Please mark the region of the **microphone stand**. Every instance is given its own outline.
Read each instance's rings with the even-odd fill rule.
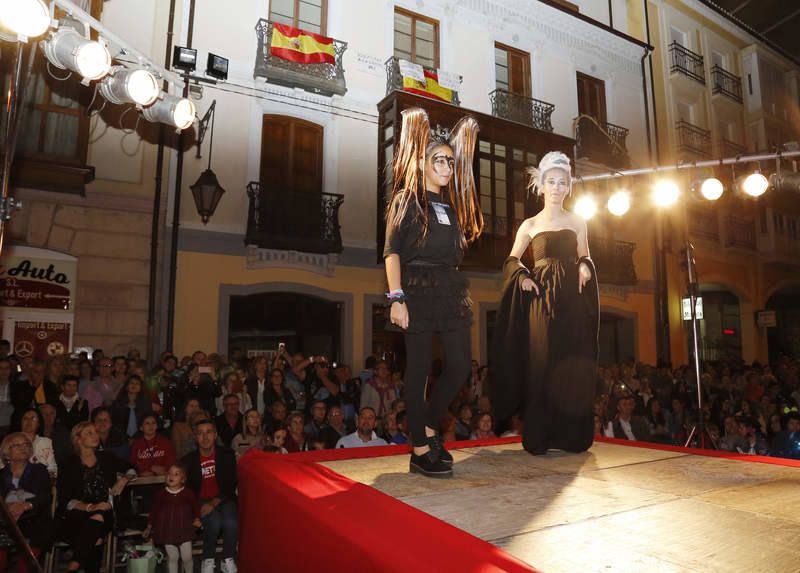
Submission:
[[[688,288],[691,312],[691,319],[695,372],[697,392],[697,419],[689,434],[684,447],[688,447],[696,431],[699,436],[699,448],[705,448],[705,424],[703,407],[699,351],[699,331],[697,322],[696,305],[699,294],[699,285],[694,258],[694,248],[691,242],[687,240],[687,247],[686,252],[689,281]]]

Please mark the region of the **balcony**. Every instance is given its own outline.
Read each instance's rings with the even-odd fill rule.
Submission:
[[[704,60],[703,56],[695,53],[676,42],[672,42],[669,47],[671,64],[670,73],[678,73],[686,76],[700,83],[705,85],[704,64]]]
[[[556,105],[501,89],[496,89],[489,94],[492,105],[492,115],[501,118],[527,125],[543,131],[553,132],[553,127],[551,121],[551,117]]]
[[[711,71],[713,88],[712,89],[712,94],[720,94],[724,95],[740,104],[743,103],[742,86],[741,78],[723,69],[717,65],[714,65]]]
[[[585,158],[594,163],[602,164],[616,169],[629,167],[630,161],[626,145],[626,140],[629,130],[620,126],[605,122],[600,122],[588,115],[581,115],[577,120],[575,129],[576,137],[576,159]]]
[[[623,286],[631,286],[636,285],[638,281],[633,260],[633,252],[636,247],[635,243],[616,240],[609,238],[594,236],[589,233],[589,246],[592,259],[596,266],[599,283]]]
[[[719,143],[719,153],[722,158],[736,157],[745,154],[748,150],[743,146],[724,138],[720,138]]]
[[[341,253],[342,247],[338,211],[344,200],[344,196],[339,194],[298,192],[280,188],[268,187],[260,182],[253,181],[246,186],[249,199],[248,219],[245,243],[266,249],[292,250],[310,253]]]
[[[385,63],[387,78],[386,93],[387,97],[392,91],[403,91],[442,102],[460,106],[459,93],[455,90],[446,90],[449,94],[449,98],[437,96],[433,91],[430,91],[431,84],[423,85],[415,80],[408,78],[404,78],[400,71],[399,57],[391,57]],[[436,68],[422,66],[423,70],[427,76],[431,75],[435,78],[438,78],[438,72]]]
[[[679,119],[676,123],[678,150],[708,157],[712,156],[712,143],[711,132],[687,122]]]
[[[720,235],[719,228],[719,220],[717,212],[705,209],[695,207],[690,209],[687,214],[688,220],[688,228],[690,237],[694,239],[700,239],[712,242],[718,243]]]
[[[731,216],[725,218],[724,222],[725,230],[725,247],[729,247],[750,250],[755,250],[757,245],[754,221]]]
[[[269,83],[295,88],[300,88],[310,92],[328,96],[335,95],[344,95],[347,91],[342,62],[343,55],[347,48],[347,43],[334,39],[335,65],[327,63],[301,63],[288,60],[272,55],[270,48],[273,34],[273,21],[260,18],[255,28],[258,40],[257,53],[254,72],[254,77],[265,77]]]

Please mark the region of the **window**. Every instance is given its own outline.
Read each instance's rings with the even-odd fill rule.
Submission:
[[[262,125],[262,136],[260,180],[268,190],[322,193],[322,160],[323,130],[322,126],[296,118],[286,116],[264,115]]]
[[[726,55],[719,52],[713,49],[711,54],[712,64],[712,68],[715,66],[723,70],[727,70],[727,59]]]
[[[513,236],[519,226],[526,217],[527,186],[526,167],[538,164],[536,154],[519,149],[510,149],[503,145],[484,140],[478,140],[478,188],[480,205],[485,221],[485,232],[490,235]]]
[[[495,43],[495,60],[496,88],[508,91],[517,94],[530,97],[531,93],[530,70],[530,57],[528,53],[497,43]]]
[[[694,125],[694,106],[688,103],[682,101],[678,101],[676,105],[677,111],[678,120],[686,122]]]
[[[324,35],[326,31],[327,0],[270,0],[270,20],[304,30]]]
[[[670,39],[671,43],[675,43],[685,48],[688,48],[688,38],[686,33],[674,27],[670,27]]]
[[[427,67],[438,68],[439,62],[439,43],[438,34],[439,26],[437,21],[396,7],[394,17],[394,57],[414,62]]]
[[[601,123],[606,123],[606,117],[605,85],[604,81],[579,72],[578,71],[577,76],[578,104],[578,110],[580,115],[588,115],[594,118]]]

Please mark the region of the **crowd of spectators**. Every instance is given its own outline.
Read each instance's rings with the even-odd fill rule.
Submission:
[[[3,355],[0,341],[0,433],[6,436],[1,445],[0,494],[38,555],[57,538],[72,545],[71,570],[99,568],[99,547],[106,533],[133,511],[117,500],[129,481],[142,476],[164,476],[165,489],[149,497],[151,516],[144,533],[167,548],[170,572],[177,572],[180,559],[191,571],[191,541],[203,540],[202,573],[214,571],[218,537],[223,539],[220,571],[234,573],[237,533],[236,463],[251,448],[278,454],[311,450],[411,443],[401,368],[370,355],[359,372],[321,356],[290,354],[282,344],[273,357],[246,357],[235,347],[228,356],[201,352],[179,358],[165,351],[153,367],[133,349],[125,356],[107,356],[97,348],[92,355],[55,356],[46,361]],[[740,453],[800,458],[800,432],[798,362],[784,357],[772,366],[729,362],[705,365],[701,378],[702,408],[698,408],[696,376],[691,368],[661,369],[631,361],[598,367],[594,423],[596,435],[677,445],[691,445]],[[473,361],[470,375],[439,424],[443,442],[521,435],[523,419],[496,420],[492,411],[490,369]],[[7,531],[0,530],[0,572],[13,545]],[[57,513],[50,519],[51,482],[56,484]],[[701,411],[705,430],[689,436],[697,421]],[[433,366],[427,392],[435,385],[437,368]]]

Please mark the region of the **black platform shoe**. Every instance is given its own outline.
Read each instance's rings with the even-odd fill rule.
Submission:
[[[419,473],[428,477],[439,478],[450,478],[453,474],[452,467],[442,461],[433,449],[421,455],[415,455],[412,450],[409,469],[413,473]]]
[[[426,437],[427,442],[432,451],[436,452],[441,461],[451,467],[453,463],[453,457],[444,447],[439,435],[435,435]]]

